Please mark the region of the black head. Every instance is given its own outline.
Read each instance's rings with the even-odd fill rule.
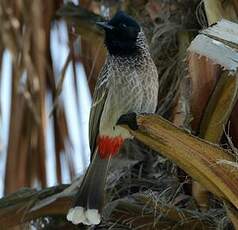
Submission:
[[[105,43],[107,47],[110,54],[117,55],[134,55],[137,51],[138,53],[138,48],[136,45],[137,38],[140,31],[140,27],[138,23],[131,17],[121,11],[120,11],[116,13],[116,14],[110,21],[106,22],[98,22],[97,24],[105,30]]]

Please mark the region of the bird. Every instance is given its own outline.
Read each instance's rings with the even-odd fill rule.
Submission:
[[[143,31],[139,23],[133,18],[123,11],[118,11],[109,21],[97,22],[97,25],[103,29],[105,33],[104,43],[107,50],[107,56],[96,83],[90,114],[89,123],[89,138],[91,153],[91,162],[85,174],[76,197],[73,207],[68,212],[67,219],[74,224],[95,225],[100,224],[102,217],[102,211],[104,204],[104,200],[107,172],[110,164],[110,160],[117,155],[125,140],[133,138],[129,131],[116,124],[122,115],[130,113],[155,113],[157,105],[159,84],[157,69],[151,57],[148,44]]]

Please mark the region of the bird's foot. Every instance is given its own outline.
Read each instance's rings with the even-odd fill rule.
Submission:
[[[129,129],[136,130],[138,129],[137,119],[136,121],[136,115],[137,117],[136,113],[132,112],[134,113],[129,113],[121,116],[118,120],[116,124],[119,125],[127,125],[131,128]]]

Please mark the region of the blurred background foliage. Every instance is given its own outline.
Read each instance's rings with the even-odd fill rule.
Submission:
[[[90,96],[93,92],[96,80],[106,56],[106,50],[103,43],[103,35],[94,22],[109,18],[119,9],[124,10],[140,22],[146,35],[152,56],[158,68],[160,87],[157,113],[174,123],[177,127],[181,127],[201,137],[201,123],[205,108],[222,71],[221,67],[204,58],[200,58],[199,65],[193,66],[191,58],[186,62],[188,45],[200,30],[215,22],[211,15],[219,15],[237,22],[238,4],[236,0],[203,0],[75,0],[74,3],[61,0],[48,1],[44,0],[0,0],[0,87],[2,91],[7,77],[10,84],[8,94],[1,94],[1,109],[7,104],[9,118],[3,119],[6,115],[0,110],[2,121],[10,120],[6,131],[0,125],[1,132],[6,132],[8,143],[0,145],[4,181],[3,186],[5,195],[15,192],[22,187],[41,188],[56,184],[68,183],[77,175],[81,175],[88,163],[87,132],[83,126],[90,104]],[[205,200],[210,199],[203,212],[201,206],[192,195],[193,185],[190,177],[175,165],[138,142],[132,144],[129,140],[116,162],[112,162],[112,169],[108,178],[108,204],[105,209],[106,221],[94,229],[233,229],[222,203],[206,192]],[[37,219],[33,224],[37,229],[82,229],[68,223],[61,217]],[[237,148],[238,140],[237,111],[238,105],[234,105],[225,124],[229,121],[229,137],[233,142],[233,149]],[[221,139],[209,140],[229,148],[230,144],[225,135]],[[57,39],[64,43],[65,50],[61,49]],[[8,54],[8,74],[4,70]],[[74,145],[76,139],[80,139],[79,144]],[[66,84],[67,78],[71,78],[70,83]],[[55,180],[48,179],[54,174]],[[48,142],[52,142],[49,149]],[[222,136],[224,130],[222,125]]]

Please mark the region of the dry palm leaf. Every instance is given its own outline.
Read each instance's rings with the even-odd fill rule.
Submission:
[[[203,140],[190,135],[179,129],[160,117],[155,115],[149,115],[147,116],[137,116],[137,122],[140,128],[136,131],[129,130],[134,137],[148,146],[153,149],[160,152],[164,156],[172,160],[173,161],[186,172],[204,186],[210,191],[219,197],[230,202],[238,209],[238,192],[237,188],[238,178],[238,172],[228,165],[220,165],[219,160],[235,161],[234,157],[228,152]]]
[[[238,32],[238,24],[225,20],[220,20],[217,24],[206,29],[200,32],[201,34],[194,39],[189,48],[189,73],[192,83],[192,102],[191,106],[194,119],[192,122],[193,129],[197,131],[199,136],[207,140],[218,144],[223,133],[225,127],[237,100],[238,85],[237,70],[238,53],[235,48],[238,43],[236,36]],[[196,199],[201,207],[206,209],[208,205],[208,195],[205,189],[201,187],[201,189],[194,181],[193,192]]]
[[[215,224],[210,215],[199,215],[198,211],[181,208],[176,207],[170,204],[167,204],[157,199],[155,194],[135,194],[128,198],[120,199],[115,201],[110,204],[111,208],[111,212],[107,213],[109,220],[105,223],[106,227],[110,222],[110,226],[117,227],[132,229],[149,229],[147,230],[156,229],[191,229],[204,230],[208,229],[215,228]]]
[[[47,118],[45,100],[47,94],[52,94],[54,99],[56,95],[56,86],[50,51],[50,39],[51,27],[54,14],[61,1],[60,0],[50,1],[37,1],[33,3],[29,1],[1,1],[0,6],[0,26],[1,34],[0,36],[1,46],[10,51],[12,55],[12,77],[11,111],[7,157],[5,183],[5,193],[13,192],[23,186],[32,186],[37,184],[43,187],[46,186],[46,145],[45,141],[46,123]],[[58,182],[62,182],[61,175],[61,168],[60,155],[66,152],[66,141],[69,139],[64,108],[60,108],[59,112],[53,114],[55,134],[54,139],[56,148],[55,152],[56,164],[56,171]]]

